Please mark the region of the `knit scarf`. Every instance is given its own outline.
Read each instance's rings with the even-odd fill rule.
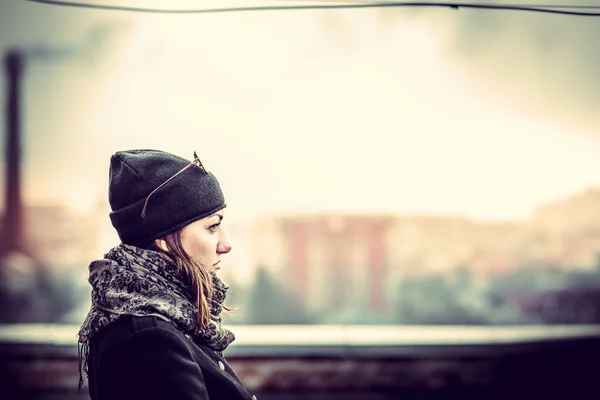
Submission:
[[[109,251],[102,260],[93,261],[89,267],[89,282],[92,287],[92,303],[91,308],[78,334],[79,354],[80,388],[83,383],[81,372],[88,373],[87,362],[90,340],[100,331],[124,316],[155,316],[173,323],[180,331],[193,336],[221,355],[222,353],[235,338],[234,334],[221,325],[222,321],[220,315],[229,286],[213,273],[213,296],[209,299],[210,317],[209,326],[203,329],[199,327],[197,320],[198,309],[193,291],[187,280],[178,273],[172,260],[161,252],[120,244]]]

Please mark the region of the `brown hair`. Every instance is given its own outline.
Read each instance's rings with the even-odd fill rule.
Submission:
[[[200,263],[193,260],[184,250],[181,239],[182,229],[168,234],[160,239],[166,241],[167,251],[161,248],[154,242],[149,246],[153,250],[159,251],[171,257],[175,263],[178,273],[185,277],[192,288],[198,310],[198,317],[197,315],[198,326],[202,329],[208,327],[210,320],[210,310],[209,301],[213,295],[213,278],[208,267]],[[222,306],[226,311],[233,311],[230,307]]]

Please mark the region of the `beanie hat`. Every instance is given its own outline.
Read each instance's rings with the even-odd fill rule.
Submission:
[[[147,247],[155,240],[180,229],[193,222],[208,216],[222,209],[226,206],[220,186],[214,175],[204,169],[200,161],[196,158],[193,163],[185,159],[163,151],[155,150],[135,149],[137,150],[120,151],[112,155],[110,162],[109,181],[109,201],[111,208],[110,219],[120,238],[122,243],[140,247]]]

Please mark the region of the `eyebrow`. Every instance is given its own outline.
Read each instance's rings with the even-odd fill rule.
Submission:
[[[219,221],[220,223],[223,219],[223,215],[218,213],[216,213],[210,216],[210,218],[217,216],[218,218],[219,216]]]

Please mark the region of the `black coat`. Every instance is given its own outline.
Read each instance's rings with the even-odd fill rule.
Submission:
[[[256,399],[245,387],[223,357],[201,343],[182,333],[172,324],[155,317],[134,317],[128,316],[121,319],[97,334],[90,342],[88,364],[90,396],[92,400],[119,400],[144,399],[179,400]]]

